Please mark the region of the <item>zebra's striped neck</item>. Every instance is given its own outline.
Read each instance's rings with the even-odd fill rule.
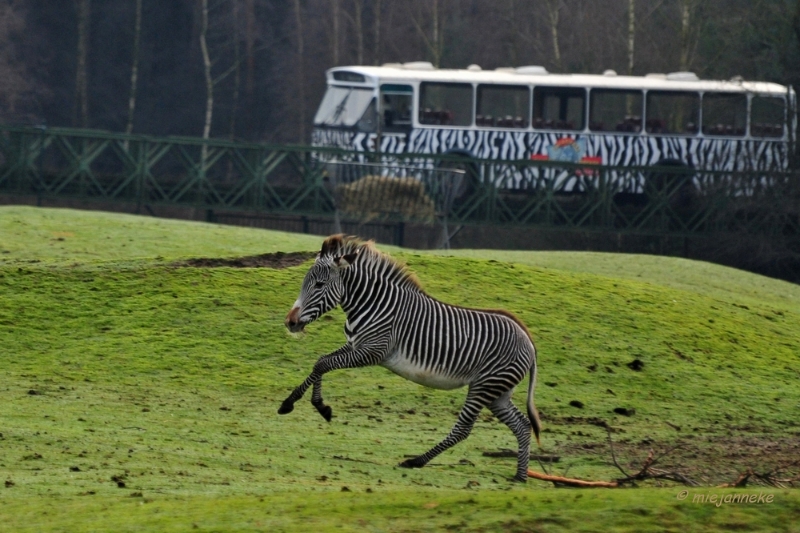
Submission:
[[[376,249],[371,241],[365,242],[351,236],[334,235],[324,241],[320,255],[320,261],[329,256],[331,261],[340,268],[341,289],[340,304],[347,316],[356,315],[371,307],[374,302],[381,301],[385,304],[387,298],[394,299],[400,298],[402,294],[417,293],[424,293],[416,278],[408,271],[404,265]]]
[[[365,244],[360,250],[359,256],[352,266],[344,270],[342,277],[342,292],[341,307],[349,317],[359,313],[364,309],[379,301],[386,305],[388,299],[396,300],[404,294],[423,292],[417,280],[404,266],[393,259],[377,250],[369,244]]]

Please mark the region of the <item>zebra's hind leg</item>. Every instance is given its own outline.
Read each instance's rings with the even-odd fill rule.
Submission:
[[[424,466],[432,459],[451,447],[460,442],[468,437],[481,410],[488,403],[484,397],[471,388],[468,394],[464,405],[459,415],[456,423],[446,438],[428,451],[419,456],[403,461],[399,466],[406,468],[420,468]]]
[[[528,477],[527,473],[530,454],[531,434],[531,426],[530,422],[517,408],[511,401],[511,397],[512,391],[509,391],[489,405],[490,410],[498,419],[509,427],[516,437],[518,442],[518,463],[516,475],[513,479],[516,481],[526,482]]]

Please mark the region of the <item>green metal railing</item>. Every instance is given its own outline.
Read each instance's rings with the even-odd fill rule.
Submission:
[[[378,154],[299,146],[273,145],[178,137],[154,137],[60,128],[8,127],[0,127],[0,193],[55,198],[72,197],[131,202],[140,205],[181,205],[213,209],[266,213],[427,222],[443,219],[452,223],[482,223],[608,230],[654,234],[687,234],[740,231],[757,234],[800,235],[800,175],[796,172],[711,172],[678,167],[615,167],[553,162],[479,160],[446,155]]]

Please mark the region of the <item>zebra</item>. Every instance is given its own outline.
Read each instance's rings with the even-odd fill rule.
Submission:
[[[426,294],[413,274],[390,257],[377,250],[372,243],[339,234],[327,238],[303,281],[300,294],[285,319],[285,326],[292,332],[301,332],[305,326],[337,306],[341,306],[347,317],[344,330],[347,341],[341,348],[319,358],[309,376],[287,397],[278,410],[279,415],[290,413],[309,387],[313,387],[311,403],[329,423],[333,413],[322,397],[322,375],[333,370],[380,365],[407,379],[427,387],[446,390],[468,386],[467,396],[456,423],[446,438],[422,455],[403,461],[399,466],[409,468],[421,468],[439,454],[466,438],[470,433],[481,410],[486,407],[515,434],[518,444],[517,470],[513,480],[526,482],[532,429],[539,444],[541,424],[534,402],[537,369],[535,348],[527,328],[513,315],[504,311],[471,309],[443,303]],[[527,398],[527,418],[511,403],[512,392],[526,374],[530,374]]]

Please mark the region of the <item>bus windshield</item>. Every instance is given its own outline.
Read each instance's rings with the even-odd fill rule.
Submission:
[[[338,86],[329,86],[314,119],[314,124],[329,126],[354,126],[364,114],[373,97],[373,90],[368,88],[362,88]]]

